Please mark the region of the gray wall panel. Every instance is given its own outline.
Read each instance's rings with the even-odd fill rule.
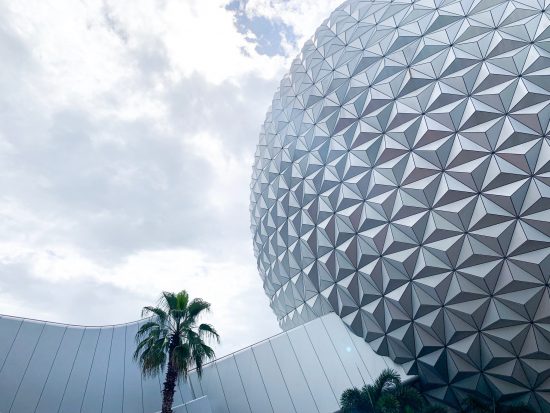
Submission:
[[[339,395],[334,394],[327,377],[330,372],[325,372],[322,367],[321,363],[317,357],[312,344],[309,339],[303,326],[302,326],[287,332],[295,352],[299,355],[298,361],[300,365],[318,406],[322,406],[328,411],[335,411],[339,409],[338,401]]]
[[[177,383],[175,389],[174,399],[173,403],[176,405],[184,404],[185,402],[182,397],[182,395],[180,391],[179,386]]]
[[[275,412],[296,412],[287,387],[279,368],[276,359],[269,341],[267,341],[257,345],[252,348],[254,354],[261,374],[264,382],[272,405]]]
[[[105,388],[107,389],[104,394],[102,410],[102,413],[121,413],[123,410],[123,405],[125,366],[126,334],[126,326],[118,326],[111,331],[113,331],[113,335],[109,361]]]
[[[241,413],[251,412],[247,398],[235,360],[233,356],[231,356],[223,359],[216,363],[221,382],[230,413]]]
[[[352,384],[359,387],[364,385],[370,378],[362,359],[357,353],[354,344],[351,340],[347,328],[342,328],[341,321],[335,318],[329,317],[324,319],[320,319],[324,327],[327,336],[331,342],[335,350],[336,354],[340,360]]]
[[[0,399],[0,412],[9,412],[21,382],[43,329],[45,323],[31,322],[25,322],[21,327],[17,335],[0,373],[0,388],[2,392],[2,396]]]
[[[113,329],[105,326],[101,331],[94,356],[89,378],[86,388],[82,409],[82,413],[97,413],[102,411],[107,374],[107,371],[110,359],[111,345],[113,337]]]
[[[34,412],[56,356],[61,342],[66,330],[66,328],[56,326],[54,327],[46,325],[43,330],[37,345],[30,360],[29,364],[19,388],[10,412],[21,413]]]
[[[75,359],[84,333],[84,329],[71,328],[67,328],[59,347],[59,349],[44,387],[36,409],[36,413],[49,413],[58,411]]]
[[[218,396],[210,400],[211,406],[213,411],[223,413],[229,413],[226,399],[225,394],[221,385],[219,375],[217,369],[216,363],[212,363],[208,365],[203,369],[201,383],[204,391],[206,395],[212,394],[216,394]]]
[[[188,378],[191,387],[193,392],[192,393],[195,398],[199,398],[206,395],[202,387],[202,383],[201,382],[198,378],[196,374],[190,374]]]
[[[178,383],[178,388],[181,395],[184,403],[186,403],[194,399],[195,399],[195,397],[192,392],[189,381],[187,380],[180,380]]]
[[[157,411],[161,405],[161,383],[159,377],[148,377],[142,379],[143,399],[143,407],[145,413]]]
[[[318,358],[323,366],[324,371],[329,372],[328,378],[335,394],[340,395],[346,389],[352,386],[350,378],[337,354],[335,349],[323,326],[320,318],[303,325],[312,343]]]
[[[138,327],[138,323],[132,323],[127,325],[126,329],[125,348],[124,361],[125,365],[124,384],[123,395],[124,393],[124,400],[123,413],[144,413],[143,406],[142,381],[141,374],[136,363],[133,361],[133,352],[135,348],[135,337]]]
[[[254,355],[250,349],[238,352],[234,356],[248,401],[253,412],[273,412],[273,410],[262,378],[255,359]]]
[[[8,317],[2,317],[0,320],[0,337],[3,337],[0,341],[0,373],[2,370],[8,354],[15,340],[17,334],[23,322],[21,319],[16,319]]]
[[[92,363],[98,342],[100,332],[100,328],[86,328],[68,381],[60,407],[59,413],[75,413],[75,411],[80,411],[83,402],[84,394],[90,373]]]
[[[308,384],[306,381],[300,365],[295,355],[287,334],[283,334],[270,340],[270,342],[276,358],[278,366],[284,379],[295,408],[299,413],[318,413],[316,402],[313,398]]]

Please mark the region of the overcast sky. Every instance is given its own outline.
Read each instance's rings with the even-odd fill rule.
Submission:
[[[259,130],[277,84],[301,46],[340,0],[264,0],[52,1],[0,0],[0,251],[0,313],[78,324],[118,323],[137,319],[143,305],[153,304],[162,290],[186,290],[211,302],[214,310],[209,319],[219,329],[223,342],[217,352],[220,356],[278,332],[278,327],[262,288],[253,256],[248,214],[251,167]]]

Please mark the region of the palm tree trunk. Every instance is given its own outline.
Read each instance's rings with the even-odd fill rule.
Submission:
[[[177,379],[177,370],[172,360],[173,353],[176,343],[172,342],[169,347],[168,362],[168,366],[165,381],[163,385],[163,392],[162,413],[173,413],[172,408],[176,383]]]

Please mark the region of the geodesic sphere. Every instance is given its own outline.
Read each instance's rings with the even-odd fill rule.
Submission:
[[[521,398],[543,408],[550,399],[550,257],[550,141],[548,137],[550,114],[550,16],[546,9],[549,0],[377,1],[349,0],[336,10],[305,46],[276,93],[261,134],[253,170],[251,208],[255,252],[264,287],[283,328],[290,328],[333,310],[378,353],[405,365],[410,373],[418,374],[431,396],[454,403],[469,391],[491,392],[496,399]]]

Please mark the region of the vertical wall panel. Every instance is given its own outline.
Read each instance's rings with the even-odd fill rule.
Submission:
[[[135,338],[138,328],[138,323],[132,323],[127,325],[126,329],[124,362],[125,364],[124,385],[123,394],[124,403],[123,408],[123,413],[144,413],[143,408],[143,401],[141,378],[141,373],[138,365],[133,359],[133,354],[136,347]]]
[[[247,396],[244,390],[243,384],[233,356],[231,356],[223,359],[216,363],[224,393],[226,398],[229,410],[232,413],[243,413],[250,412],[250,408],[248,403]]]
[[[277,362],[279,366],[295,408],[299,413],[318,413],[318,409],[312,395],[309,387],[302,372],[301,367],[295,355],[287,334],[282,334],[270,340]]]
[[[235,360],[237,364],[247,398],[253,412],[273,412],[261,374],[251,349],[246,349],[235,354]]]
[[[370,382],[370,377],[365,368],[363,361],[358,354],[353,342],[352,342],[348,333],[348,329],[338,317],[331,316],[320,319],[325,329],[327,335],[332,343],[337,355],[342,363],[350,380],[355,387],[362,387],[366,382]]]
[[[0,373],[0,392],[2,396],[0,399],[0,412],[9,412],[20,384],[38,341],[45,323],[31,322],[29,321],[22,324],[10,350]]]
[[[257,345],[252,348],[261,374],[267,390],[272,405],[275,412],[296,412],[289,393],[274,355],[269,340]]]
[[[204,367],[201,381],[202,387],[205,393],[208,397],[213,411],[217,413],[229,413],[225,396],[215,363],[212,363]]]
[[[60,326],[46,324],[41,334],[37,345],[31,358],[27,369],[19,388],[10,412],[34,412],[56,356],[62,339],[66,329]]]
[[[303,326],[307,333],[324,370],[327,374],[333,390],[336,395],[340,395],[344,390],[352,386],[351,382],[325,330],[320,319],[316,319]]]
[[[193,394],[195,398],[199,398],[205,395],[204,391],[202,387],[202,384],[195,373],[193,373],[189,375],[188,379],[191,387],[193,391]]]
[[[123,401],[125,365],[126,326],[117,326],[112,330],[113,334],[106,380],[104,397],[101,413],[121,413],[123,410]]]
[[[86,328],[83,335],[81,344],[64,393],[60,408],[59,413],[74,413],[80,411],[86,386],[90,372],[100,332],[100,328]]]
[[[154,377],[152,378],[148,377],[142,379],[143,399],[143,403],[144,413],[150,413],[158,411],[161,409],[161,388],[160,384],[159,377]]]
[[[244,386],[244,390],[253,412],[273,412],[269,398],[261,375],[255,360],[254,355],[250,349],[245,350],[237,353],[234,356]]]
[[[89,379],[87,384],[82,407],[82,413],[97,413],[102,411],[103,399],[106,382],[108,365],[110,356],[111,344],[113,337],[113,329],[109,327],[104,327],[101,330],[90,373]]]
[[[173,405],[180,405],[184,403],[178,384],[176,384],[174,396]],[[164,379],[164,375],[162,378]]]
[[[180,380],[178,383],[178,387],[183,400],[183,403],[186,403],[196,398],[193,396],[189,381],[187,380]]]
[[[209,400],[207,397],[202,397],[191,402],[186,405],[187,413],[209,413],[213,412],[210,405]]]
[[[289,331],[288,335],[295,353],[299,355],[298,360],[314,398],[318,406],[322,406],[324,410],[332,412],[339,409],[338,399],[340,395],[335,395],[327,378],[327,372],[324,371],[321,364],[316,355],[312,344],[309,339],[303,326]]]
[[[36,409],[36,413],[50,413],[58,411],[71,372],[84,332],[84,328],[74,328],[68,327],[60,344],[58,353],[53,363],[52,367]]]
[[[23,320],[6,317],[0,317],[0,337],[2,338],[0,341],[0,373],[1,371],[9,352],[15,340],[17,334],[22,324]]]

